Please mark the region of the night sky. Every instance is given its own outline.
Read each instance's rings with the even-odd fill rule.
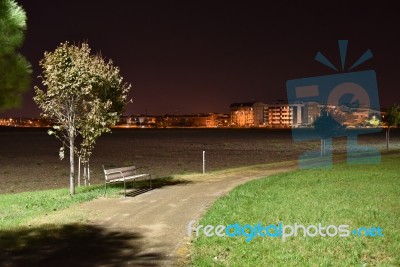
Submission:
[[[41,85],[39,63],[45,51],[52,51],[63,41],[75,42],[88,41],[93,51],[99,51],[121,68],[124,80],[132,84],[131,98],[135,101],[127,106],[126,115],[144,113],[157,115],[169,113],[182,114],[206,112],[228,112],[230,104],[234,102],[261,101],[268,103],[286,98],[285,80],[291,79],[332,74],[336,72],[314,60],[315,54],[320,51],[339,67],[340,61],[337,39],[348,39],[347,68],[369,48],[375,57],[353,70],[376,69],[381,107],[387,107],[395,102],[400,103],[400,92],[398,84],[400,77],[399,61],[400,57],[400,17],[397,9],[382,2],[372,5],[365,1],[357,3],[320,1],[316,2],[284,1],[277,3],[244,1],[240,4],[234,4],[229,1],[222,2],[190,1],[142,1],[102,0],[92,1],[16,0],[27,12],[28,28],[24,45],[20,51],[31,63],[34,70],[32,87],[24,97],[24,105],[19,109],[7,111],[0,116],[14,116],[35,117],[40,113],[32,99],[34,85]]]

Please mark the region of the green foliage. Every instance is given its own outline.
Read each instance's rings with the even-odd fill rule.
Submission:
[[[25,11],[12,0],[0,0],[0,29],[2,34],[0,36],[0,54],[8,54],[14,52],[15,48],[21,46],[23,42],[24,38],[24,34],[26,29],[26,16]]]
[[[260,222],[264,226],[281,222],[287,225],[301,224],[306,225],[332,225],[349,224],[350,230],[360,227],[382,227],[384,237],[358,237],[352,235],[348,237],[305,237],[301,236],[288,238],[284,243],[280,237],[256,237],[250,242],[246,242],[244,237],[207,237],[202,234],[194,240],[194,248],[191,266],[400,266],[400,231],[398,227],[400,186],[399,173],[399,155],[385,156],[380,165],[352,165],[338,164],[331,170],[302,170],[276,175],[247,183],[236,188],[213,204],[198,224],[203,225],[227,225],[236,223],[253,225]]]
[[[54,52],[46,52],[44,58],[40,63],[43,70],[42,82],[48,91],[35,87],[36,96],[34,100],[42,110],[42,117],[52,120],[55,125],[49,134],[53,134],[63,142],[63,146],[69,147],[73,151],[82,157],[83,163],[88,161],[96,140],[102,133],[110,131],[110,127],[115,125],[125,106],[127,95],[130,89],[130,85],[122,82],[123,79],[120,74],[119,68],[113,66],[112,60],[107,62],[99,55],[90,55],[91,50],[86,42],[80,45],[71,45],[67,42],[59,45]],[[75,148],[74,141],[79,136],[82,140],[79,150]],[[73,170],[73,160],[70,156],[71,165]],[[63,157],[63,150],[60,150],[60,157]]]
[[[400,123],[400,106],[395,104],[388,109],[387,113],[387,117],[386,119],[388,126],[398,126]]]
[[[367,120],[366,121],[367,124],[372,126],[374,127],[378,127],[380,124],[380,120],[378,119],[374,116],[373,117]]]
[[[12,108],[18,107],[21,103],[21,94],[27,90],[29,86],[31,77],[31,69],[30,65],[25,58],[16,51],[22,46],[26,29],[26,16],[25,11],[12,0],[0,0],[0,84],[0,112]]]
[[[111,61],[106,63],[100,56],[94,56],[92,59],[94,82],[91,84],[92,88],[90,96],[86,98],[83,104],[83,108],[86,114],[85,118],[78,123],[79,132],[83,139],[79,153],[84,163],[88,161],[96,140],[102,133],[110,131],[110,126],[115,125],[124,110],[127,94],[131,86],[123,83],[119,73],[119,69],[114,67]]]

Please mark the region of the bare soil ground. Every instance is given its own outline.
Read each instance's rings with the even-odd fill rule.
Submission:
[[[319,140],[303,142],[293,142],[291,130],[263,129],[113,129],[113,133],[103,135],[97,142],[91,161],[91,176],[93,184],[103,183],[102,165],[111,166],[122,166],[134,164],[140,168],[142,172],[148,172],[157,177],[166,177],[176,174],[180,174],[202,172],[202,150],[206,151],[206,170],[211,171],[257,164],[286,161],[297,159],[300,154],[309,150],[319,150]],[[68,155],[61,161],[58,157],[58,151],[62,143],[54,137],[46,135],[47,129],[37,128],[3,128],[0,131],[0,193],[8,193],[38,190],[53,188],[68,187],[69,166]],[[385,148],[385,133],[373,134],[360,136],[360,143],[371,145],[381,149]],[[400,148],[400,129],[391,130],[393,147]],[[335,152],[345,152],[345,138],[339,138],[334,144]]]

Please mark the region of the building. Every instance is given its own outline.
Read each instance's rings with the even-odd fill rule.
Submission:
[[[267,105],[267,120],[268,118],[267,125],[270,127],[291,127],[291,122],[293,118],[293,114],[288,104],[280,103],[276,103],[278,104],[271,104]]]
[[[266,105],[262,102],[249,102],[245,103],[234,103],[230,105],[230,112],[231,126],[238,127],[258,127],[266,125],[266,120],[265,113]]]
[[[253,102],[248,102],[250,103],[234,103],[230,105],[231,125],[231,126],[238,127],[250,127],[254,126],[254,115]]]
[[[135,114],[137,115],[125,116],[121,116],[118,121],[117,126],[122,127],[155,127],[156,125],[156,118],[155,116],[151,116],[140,114]]]
[[[266,119],[265,115],[266,105],[262,102],[255,102],[253,105],[253,126],[256,127],[265,126],[266,124]]]
[[[381,112],[376,110],[360,107],[362,108],[351,108],[349,112],[345,113],[345,120],[343,124],[347,126],[365,126],[367,123],[367,121],[373,118],[374,119],[381,121]]]
[[[220,118],[224,118],[225,114],[217,114],[212,113],[208,114],[203,114],[181,115],[169,115],[159,116],[157,119],[157,126],[160,127],[216,127],[220,126]]]
[[[343,107],[338,107],[333,105],[314,102],[294,102],[290,103],[281,101],[273,104],[265,104],[261,102],[234,103],[230,105],[230,111],[231,121],[230,126],[235,127],[265,127],[286,128],[309,127],[313,127],[314,122],[320,115],[322,109],[327,109],[340,124],[348,126],[362,126],[368,118],[371,119],[374,115],[377,119],[379,116],[379,112],[366,108],[349,108],[347,112],[343,111]]]
[[[302,126],[309,127],[311,127],[316,119],[317,118],[319,117],[320,113],[320,107],[318,103],[316,102],[308,102],[304,104],[304,106],[302,120]]]
[[[282,128],[295,127],[299,127],[303,126],[304,117],[310,117],[310,121],[315,119],[316,115],[314,114],[319,114],[318,104],[310,103],[307,107],[307,112],[312,112],[308,115],[305,114],[305,104],[300,102],[292,103],[279,102],[274,104],[269,104],[267,105],[262,102],[249,102],[247,103],[235,103],[230,105],[231,122],[231,126],[236,127],[277,127]]]
[[[294,103],[292,104],[280,102],[273,104],[268,104],[266,107],[265,118],[266,116],[266,125],[269,127],[277,127],[281,128],[296,127],[302,126],[303,122],[302,121],[304,105],[303,103]]]
[[[217,115],[216,122],[216,127],[226,127],[230,126],[230,120],[231,122],[230,115],[231,114],[215,114]]]

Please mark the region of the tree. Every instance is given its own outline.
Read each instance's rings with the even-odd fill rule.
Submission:
[[[89,172],[89,160],[97,138],[104,132],[110,132],[110,126],[114,126],[118,120],[124,109],[126,96],[130,88],[130,85],[121,86],[120,79],[119,70],[113,67],[111,62],[105,64],[104,60],[100,57],[93,59],[100,62],[96,62],[95,66],[100,69],[96,70],[95,73],[101,73],[106,75],[106,80],[104,77],[98,76],[98,81],[94,87],[93,85],[93,95],[84,102],[84,108],[86,115],[79,123],[78,129],[82,140],[78,152],[78,156],[81,160],[84,166],[84,178],[86,183]],[[124,98],[120,99],[123,94]]]
[[[21,47],[24,39],[24,34],[26,30],[26,16],[25,11],[12,0],[0,0],[0,112],[1,112],[7,109],[18,107],[21,102],[21,94],[27,90],[29,86],[31,78],[31,66],[23,56],[19,54],[17,50]]]
[[[389,150],[390,136],[390,128],[394,126],[398,126],[400,122],[400,106],[395,104],[388,109],[386,117],[387,125],[388,126],[386,134],[386,142],[387,150]]]
[[[53,129],[48,132],[61,140],[63,145],[60,149],[60,158],[64,158],[64,147],[69,148],[70,164],[70,193],[75,194],[74,173],[74,154],[82,157],[84,163],[88,162],[96,139],[104,132],[108,132],[113,125],[117,122],[125,107],[127,95],[130,89],[130,84],[124,83],[118,68],[113,66],[112,60],[107,62],[99,55],[91,55],[87,42],[77,46],[66,42],[59,45],[54,52],[46,52],[40,63],[43,70],[42,83],[47,88],[46,92],[35,86],[36,95],[34,100],[42,110],[42,117],[52,120],[54,124]],[[78,137],[82,140],[79,151],[74,144]]]

